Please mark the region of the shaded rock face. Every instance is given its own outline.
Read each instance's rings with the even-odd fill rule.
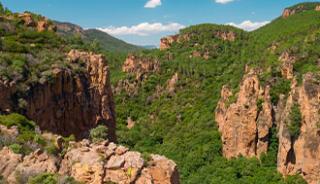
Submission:
[[[162,38],[161,37],[160,44],[160,50],[165,50],[170,48],[173,43],[178,41],[179,37],[179,35],[172,35],[174,36],[169,36]]]
[[[65,174],[73,176],[77,180],[81,182],[93,184],[100,184],[106,182],[111,182],[123,184],[136,183],[158,183],[179,184],[179,176],[176,165],[173,161],[167,159],[167,158],[152,154],[150,163],[145,162],[140,153],[132,151],[128,151],[128,149],[122,146],[118,146],[113,143],[106,142],[108,141],[95,144],[91,144],[87,141],[81,141],[83,142],[73,144],[69,149],[61,164],[60,174]],[[152,174],[147,177],[142,173],[147,172]]]
[[[319,76],[314,74],[308,73],[304,77],[302,86],[298,86],[296,82],[292,85],[292,89],[279,117],[278,123],[279,129],[279,141],[278,164],[278,171],[285,175],[301,174],[309,184],[316,184],[320,182],[320,109],[320,85]],[[296,102],[299,106],[302,117],[300,132],[300,134],[296,139],[292,138],[288,129],[288,120],[290,117],[291,106]]]
[[[269,130],[272,126],[273,122],[272,117],[272,108],[270,100],[269,89],[268,85],[264,90],[260,85],[256,71],[250,70],[244,77],[241,83],[239,92],[237,96],[237,100],[234,104],[228,100],[232,95],[232,93],[228,87],[224,86],[221,93],[221,98],[215,111],[215,119],[218,125],[221,134],[223,146],[223,155],[227,158],[231,158],[241,156],[250,157],[257,156],[267,151],[268,145]],[[260,101],[262,104],[258,105]]]
[[[108,126],[110,140],[115,141],[115,113],[112,92],[109,80],[109,69],[104,58],[100,55],[73,50],[67,55],[71,62],[82,62],[86,69],[77,74],[69,70],[54,68],[52,80],[41,84],[39,83],[32,87],[29,94],[27,94],[25,99],[27,103],[25,110],[25,115],[37,123],[41,130],[43,130],[66,136],[73,134],[78,138],[82,138],[87,136],[90,129],[95,127],[99,124],[104,124]],[[1,99],[0,112],[13,111],[17,108],[15,103],[12,100],[15,94],[8,88],[0,92]]]

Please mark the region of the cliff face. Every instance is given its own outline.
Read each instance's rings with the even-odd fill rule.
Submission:
[[[130,80],[129,79],[119,80],[118,82],[114,88],[114,93],[117,94],[121,93],[121,91],[125,91],[128,95],[133,96],[138,95],[139,85],[147,78],[149,73],[155,73],[160,71],[160,63],[157,59],[144,57],[140,57],[135,55],[129,54],[124,63],[122,67],[122,71],[128,73],[132,74],[136,77],[135,78]]]
[[[292,85],[292,89],[286,102],[284,107],[279,115],[279,121],[277,122],[279,127],[279,141],[278,164],[278,171],[285,175],[300,174],[311,184],[317,184],[320,180],[320,128],[320,85],[319,76],[309,73],[304,76],[303,83],[300,87],[296,82]],[[290,118],[293,104],[298,104],[302,119],[298,137],[292,137],[289,130]]]
[[[244,77],[240,86],[240,90],[237,96],[237,100],[234,104],[229,100],[232,95],[230,89],[226,86],[223,87],[221,94],[221,98],[217,106],[215,113],[215,118],[222,136],[223,149],[223,153],[226,158],[230,158],[234,157],[243,156],[247,157],[258,156],[262,153],[266,153],[268,146],[268,140],[269,130],[272,126],[272,116],[271,111],[272,111],[269,92],[269,86],[264,89],[260,87],[259,80],[256,71],[250,70]]]
[[[298,84],[295,78],[292,79],[291,91],[287,98],[281,95],[277,106],[274,110],[270,100],[270,87],[261,88],[257,74],[251,71],[245,75],[240,87],[240,91],[237,95],[237,100],[234,104],[229,101],[233,94],[227,86],[222,87],[221,97],[215,112],[215,118],[221,133],[223,148],[223,153],[226,158],[242,156],[249,157],[258,156],[267,152],[269,143],[269,133],[274,121],[277,125],[279,142],[277,170],[284,175],[290,175],[301,174],[309,184],[317,184],[320,180],[320,116],[320,80],[319,75],[309,73],[304,76],[302,84]],[[295,115],[292,109],[293,106],[299,107]],[[296,118],[298,122],[292,122],[291,118]],[[299,114],[301,114],[301,120],[298,118]],[[288,75],[283,76],[288,78]]]
[[[31,88],[25,99],[26,103],[25,112],[26,116],[36,122],[40,129],[48,131],[66,136],[72,134],[79,138],[87,136],[89,130],[101,123],[108,126],[110,139],[114,141],[116,139],[115,132],[115,115],[111,87],[109,81],[109,71],[105,59],[100,55],[72,50],[68,55],[70,62],[82,62],[86,70],[76,73],[69,70],[56,68],[53,71],[52,80],[37,84]],[[2,89],[5,85],[5,89],[0,91],[1,100],[0,111],[4,112],[9,111],[13,111],[17,108],[17,104],[13,100],[15,95],[13,86],[2,84]]]

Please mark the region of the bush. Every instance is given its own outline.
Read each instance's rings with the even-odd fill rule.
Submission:
[[[28,181],[28,184],[81,184],[74,179],[74,178],[67,176],[63,176],[55,174],[46,173],[42,173],[32,177],[30,177]]]
[[[107,127],[103,125],[100,125],[95,128],[90,130],[90,137],[93,142],[97,142],[102,141],[107,139],[108,133],[107,135],[108,129]]]
[[[57,178],[57,176],[53,174],[45,173],[41,173],[43,174],[40,174],[36,176],[29,178],[28,183],[29,184],[56,184],[58,183]]]
[[[300,110],[300,106],[298,104],[294,104],[291,109],[291,111],[289,115],[288,129],[291,137],[294,139],[298,138],[300,134],[300,130],[301,126],[302,116]]]
[[[20,132],[25,131],[34,131],[35,127],[35,123],[29,120],[24,116],[16,113],[12,113],[14,114],[4,115],[0,115],[0,124],[4,125],[8,127],[16,126],[18,127]]]
[[[21,145],[17,144],[13,144],[8,147],[12,150],[10,151],[12,151],[17,154],[22,154],[23,152],[23,147]]]

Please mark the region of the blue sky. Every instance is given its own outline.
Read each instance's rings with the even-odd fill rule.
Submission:
[[[178,32],[178,30],[186,26],[203,23],[212,23],[225,24],[229,23],[247,30],[252,30],[270,21],[279,16],[284,8],[300,2],[305,2],[302,0],[2,0],[3,4],[14,12],[22,12],[26,10],[41,14],[55,20],[70,22],[77,24],[85,28],[98,28],[126,41],[132,43],[140,45],[158,45],[160,37]]]

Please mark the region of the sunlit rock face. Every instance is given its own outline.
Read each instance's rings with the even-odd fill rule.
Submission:
[[[308,73],[303,78],[302,85],[298,85],[294,80],[291,91],[282,112],[279,116],[279,122],[277,122],[279,127],[279,141],[278,164],[278,169],[282,174],[287,175],[301,174],[309,184],[316,184],[320,182],[320,109],[320,84],[319,75]],[[294,104],[298,104],[302,119],[299,136],[295,138],[293,138],[288,129],[288,121],[289,123],[291,109]]]
[[[258,76],[256,71],[250,70],[244,77],[240,85],[240,90],[237,96],[236,102],[230,102],[230,97],[233,95],[230,89],[226,86],[223,87],[220,100],[215,111],[215,119],[218,125],[222,140],[223,146],[223,155],[227,158],[231,158],[240,156],[249,157],[259,156],[261,154],[267,152],[268,146],[269,129],[271,128],[273,123],[272,118],[272,109],[269,92],[270,90],[269,86],[262,88],[259,82]],[[257,104],[261,101],[260,105]]]

